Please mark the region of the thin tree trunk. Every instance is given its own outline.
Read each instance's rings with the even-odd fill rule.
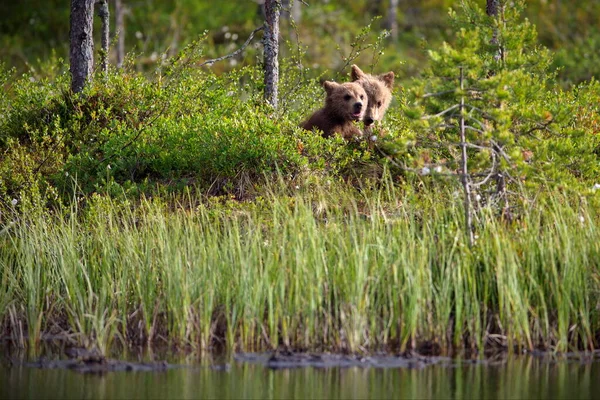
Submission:
[[[279,20],[281,8],[281,0],[265,0],[264,6],[265,10],[264,41],[264,62],[265,76],[264,80],[265,84],[265,99],[272,107],[276,109],[278,105],[278,90],[279,68],[278,60],[279,42]]]
[[[71,89],[76,93],[80,92],[91,75],[93,67],[93,24],[94,0],[71,0],[70,33],[70,70],[72,77]]]
[[[486,11],[487,15],[494,18],[498,17],[501,7],[504,7],[504,5],[501,6],[501,0],[486,0]],[[500,44],[498,40],[498,33],[497,29],[494,29],[492,38],[490,42],[493,45],[498,46],[498,51],[495,56],[495,60],[504,62],[505,55],[504,48]]]
[[[105,75],[108,73],[108,61],[110,36],[110,15],[108,3],[108,0],[98,0],[98,16],[100,17],[102,26],[101,35],[101,69]]]
[[[467,166],[467,152],[466,133],[464,113],[465,102],[464,101],[464,96],[461,96],[460,101],[460,106],[459,110],[460,116],[460,131],[461,163],[462,174],[461,175],[461,180],[464,190],[464,201],[465,223],[465,228],[467,231],[469,241],[469,245],[473,246],[474,238],[472,226],[471,201],[471,191]],[[464,88],[464,76],[463,67],[460,67],[460,86],[461,92]]]
[[[503,203],[502,208],[502,216],[510,219],[510,210],[506,190],[506,181],[504,175],[500,172],[495,175],[496,185],[496,194],[501,202]],[[503,3],[501,6],[501,0],[486,0],[486,11],[487,15],[493,18],[497,18],[499,14],[501,7],[505,7]],[[504,63],[506,55],[505,50],[498,40],[498,34],[497,29],[494,29],[493,36],[490,42],[493,45],[498,46],[498,51],[495,57],[496,61],[500,61]],[[499,151],[494,146],[493,151]],[[494,73],[491,71],[490,75]]]
[[[486,12],[488,16],[496,16],[498,15],[499,1],[500,0],[486,0]]]
[[[116,63],[118,68],[121,68],[123,64],[125,56],[125,30],[124,21],[125,9],[123,5],[121,0],[115,0],[114,10],[115,12],[115,28],[117,37],[116,50]]]
[[[391,37],[394,43],[398,42],[398,32],[397,13],[399,0],[390,0],[388,8],[386,26],[390,31]]]

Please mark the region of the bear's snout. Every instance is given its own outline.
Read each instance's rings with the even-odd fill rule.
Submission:
[[[366,117],[364,120],[364,124],[367,126],[369,126],[373,124],[374,123],[374,119],[371,117]]]
[[[362,109],[363,103],[361,102],[356,102],[354,105],[354,109],[356,112],[360,112]]]

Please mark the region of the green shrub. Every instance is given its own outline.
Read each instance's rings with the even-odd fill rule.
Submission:
[[[364,161],[365,157],[360,147],[346,146],[342,140],[325,140],[318,135],[298,128],[299,122],[322,103],[323,93],[319,87],[300,81],[294,68],[284,68],[285,79],[301,84],[284,86],[284,110],[275,112],[262,102],[262,74],[257,68],[243,68],[221,76],[191,68],[186,61],[165,72],[163,67],[152,80],[133,71],[111,71],[107,77],[95,77],[80,95],[69,92],[67,74],[60,75],[55,81],[36,82],[25,76],[18,78],[10,87],[10,101],[4,101],[2,112],[7,116],[0,124],[0,148],[5,155],[0,162],[0,194],[4,200],[18,197],[34,184],[52,199],[71,197],[76,192],[87,194],[100,191],[137,194],[157,190],[180,191],[189,186],[214,194],[233,193],[243,197],[246,191],[275,172],[290,176],[315,173],[335,174],[352,170],[351,165],[355,160]]]
[[[505,8],[501,19],[489,17],[481,7],[471,1],[464,1],[459,10],[450,13],[455,32],[454,40],[429,51],[430,65],[421,78],[414,80],[404,112],[413,122],[415,144],[410,150],[397,156],[398,161],[417,171],[441,166],[443,173],[460,174],[459,104],[462,98],[465,102],[464,117],[468,126],[466,140],[472,145],[468,152],[470,173],[474,182],[482,181],[494,168],[504,178],[510,192],[523,194],[522,189],[531,189],[534,193],[544,186],[590,187],[600,171],[596,154],[598,141],[593,129],[592,116],[597,108],[597,84],[591,83],[574,90],[562,90],[557,82],[556,71],[551,69],[552,57],[550,52],[538,43],[535,27],[520,15],[525,3],[517,2]],[[498,195],[496,188],[481,186],[479,193]],[[459,85],[460,69],[464,71],[463,90]],[[497,178],[488,182],[497,185]]]

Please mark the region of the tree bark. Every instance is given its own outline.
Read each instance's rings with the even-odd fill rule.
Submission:
[[[91,75],[93,67],[93,22],[94,0],[71,0],[70,35],[70,70],[72,77],[71,87],[74,93],[80,92]]]
[[[486,0],[486,12],[488,16],[496,16],[498,15],[499,1],[500,0]]]
[[[116,64],[118,68],[121,68],[123,64],[125,56],[125,26],[124,22],[125,12],[125,8],[123,5],[121,0],[114,0],[115,24],[115,29],[117,37],[116,48]]]
[[[98,16],[100,17],[102,26],[101,37],[101,69],[106,75],[108,72],[108,61],[110,36],[110,15],[108,3],[108,0],[98,0]]]
[[[275,110],[278,105],[278,90],[279,68],[278,60],[279,42],[279,20],[281,9],[281,0],[265,0],[264,6],[265,10],[264,39],[264,65],[265,75],[264,79],[265,87],[265,99]]]
[[[388,11],[386,20],[386,26],[390,31],[391,37],[393,42],[396,43],[398,40],[398,32],[397,13],[399,0],[389,0]]]
[[[501,3],[500,5],[501,0],[486,0],[486,11],[487,15],[494,18],[498,17],[500,11]],[[490,41],[491,45],[499,46],[497,54],[495,56],[495,60],[504,62],[505,53],[504,48],[499,45],[498,37],[498,33],[497,29],[494,29],[492,38]]]

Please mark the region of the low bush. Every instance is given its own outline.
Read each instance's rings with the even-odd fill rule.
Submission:
[[[276,112],[263,104],[261,74],[256,68],[245,68],[219,77],[208,71],[195,69],[185,65],[167,77],[160,70],[152,79],[131,71],[113,71],[106,77],[96,77],[80,95],[73,95],[68,89],[68,75],[62,72],[55,80],[38,82],[25,75],[6,85],[11,100],[2,102],[4,118],[0,124],[0,148],[4,155],[0,162],[0,195],[5,201],[25,196],[33,189],[49,201],[72,197],[73,193],[88,194],[96,192],[122,193],[137,195],[158,190],[179,191],[190,187],[213,194],[228,193],[243,197],[249,194],[254,184],[275,173],[290,177],[322,173],[335,175],[352,169],[348,165],[365,158],[360,146],[346,146],[341,139],[325,140],[316,133],[298,129],[298,124],[323,98],[319,86],[305,83],[300,87],[288,87],[292,92],[284,103],[285,112]],[[4,71],[7,82],[10,74]]]

